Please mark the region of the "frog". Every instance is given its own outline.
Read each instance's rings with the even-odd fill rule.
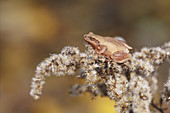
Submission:
[[[90,33],[84,35],[84,40],[89,44],[90,44],[95,51],[98,55],[102,55],[103,56],[109,60],[112,60],[118,63],[123,63],[127,61],[131,58],[132,55],[129,52],[130,48],[131,49],[133,48],[127,44],[123,39],[119,37],[115,37],[114,39],[114,37],[104,36],[97,35],[92,32],[88,32]]]

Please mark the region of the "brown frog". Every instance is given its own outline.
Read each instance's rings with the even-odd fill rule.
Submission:
[[[122,40],[118,38],[107,37],[103,37],[95,34],[91,32],[89,34],[85,34],[84,36],[84,40],[90,44],[94,49],[97,54],[105,56],[105,57],[118,63],[122,63],[125,62],[131,58],[131,54],[129,53],[129,49],[131,49],[133,48],[128,45]]]

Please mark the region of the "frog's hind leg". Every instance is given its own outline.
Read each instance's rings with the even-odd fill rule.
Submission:
[[[111,59],[112,59],[116,62],[121,63],[125,62],[130,59],[131,56],[132,55],[123,51],[117,51],[115,52],[111,55]]]
[[[132,47],[127,44],[123,41],[119,40],[119,42],[127,48],[130,49],[132,49]]]

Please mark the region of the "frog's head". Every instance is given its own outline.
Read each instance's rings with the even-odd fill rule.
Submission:
[[[100,42],[97,37],[94,33],[90,32],[89,34],[85,34],[84,36],[84,40],[88,43],[94,48],[98,48],[100,44]]]

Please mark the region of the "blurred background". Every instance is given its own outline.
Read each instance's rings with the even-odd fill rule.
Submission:
[[[118,35],[124,37],[131,46],[136,50],[144,46],[157,46],[162,44],[167,41],[170,41],[170,0],[129,0],[131,1],[123,0],[48,0],[1,0],[0,3],[0,97],[0,112],[3,113],[75,113],[113,113],[114,102],[109,100],[108,98],[103,98],[97,97],[97,99],[92,101],[91,99],[91,95],[87,94],[80,97],[71,97],[68,93],[70,87],[74,84],[79,82],[76,76],[52,77],[47,78],[46,83],[43,89],[43,94],[40,99],[36,101],[29,95],[31,79],[38,64],[45,58],[49,57],[49,53],[59,53],[63,47],[69,45],[79,47],[80,51],[84,51],[84,44],[83,35],[89,32],[93,32],[100,35],[109,36],[116,36]],[[159,89],[160,87],[162,90],[163,82],[165,82],[168,75],[168,70],[169,64],[165,63],[160,67],[159,74]]]

